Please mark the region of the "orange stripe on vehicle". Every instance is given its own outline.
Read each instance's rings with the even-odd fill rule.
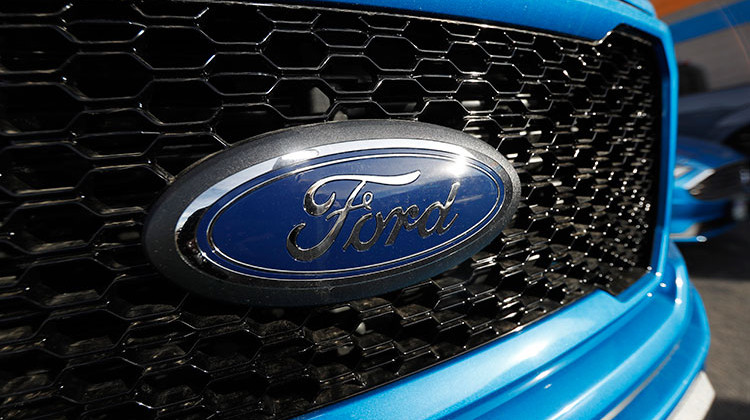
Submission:
[[[687,8],[700,3],[707,1],[708,0],[652,0],[652,3],[655,9],[658,16],[664,16]]]

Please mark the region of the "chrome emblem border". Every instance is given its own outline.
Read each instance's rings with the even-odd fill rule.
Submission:
[[[144,244],[152,263],[168,277],[199,294],[222,300],[258,305],[299,306],[337,302],[375,295],[412,284],[444,271],[470,257],[491,241],[510,220],[519,202],[520,182],[510,163],[490,146],[461,132],[422,123],[394,121],[358,121],[329,123],[292,128],[260,136],[208,157],[185,171],[156,203],[146,222]],[[374,255],[380,252],[373,247],[379,241],[381,247],[399,248],[394,239],[413,229],[422,239],[449,235],[450,239],[431,247],[406,252],[398,258],[343,268],[309,267],[302,270],[260,266],[244,260],[253,253],[220,235],[217,244],[213,234],[217,221],[230,233],[242,226],[236,217],[223,216],[242,200],[257,204],[250,195],[264,187],[284,179],[289,180],[340,164],[385,161],[399,157],[438,161],[487,174],[498,190],[490,210],[480,219],[460,232],[449,232],[462,213],[444,211],[462,198],[460,177],[422,208],[416,205],[405,205],[353,217],[358,220],[350,232],[341,230],[353,210],[368,210],[377,198],[371,191],[362,191],[366,185],[380,182],[405,188],[418,181],[422,173],[418,168],[406,168],[398,174],[338,173],[315,180],[296,198],[309,219],[286,227],[284,237],[277,234],[290,258],[298,262],[315,262],[341,238],[345,238],[343,259],[360,261],[366,251]],[[311,253],[296,241],[307,224],[323,220],[329,232],[319,241],[327,246]],[[317,202],[314,195],[329,182],[334,184],[347,178],[357,184],[335,207],[335,192]],[[367,221],[376,225],[375,240],[361,241],[360,232]],[[364,155],[335,159],[340,155],[357,152]],[[232,256],[222,246],[233,249],[243,257]],[[412,194],[420,196],[421,190],[415,187]]]

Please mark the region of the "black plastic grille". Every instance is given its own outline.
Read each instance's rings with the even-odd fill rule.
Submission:
[[[36,416],[101,418],[206,417],[288,417],[334,402],[416,371],[512,332],[600,287],[616,294],[648,270],[652,246],[657,184],[661,89],[653,42],[619,29],[598,43],[488,25],[368,11],[216,2],[51,0],[47,1],[3,0],[0,9],[0,418],[19,418]],[[253,135],[297,124],[363,118],[415,119],[463,130],[496,147],[515,164],[523,185],[521,206],[510,226],[486,250],[441,276],[384,296],[320,308],[247,308],[212,302],[179,289],[148,266],[139,237],[150,203],[192,162]]]
[[[695,197],[701,200],[714,200],[725,199],[729,197],[742,195],[750,193],[750,169],[746,160],[732,164],[726,165],[716,169],[711,175],[690,190],[690,193]]]

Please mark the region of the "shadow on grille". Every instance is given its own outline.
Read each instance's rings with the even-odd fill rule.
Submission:
[[[0,1],[0,280],[0,417],[125,418],[236,416],[255,418],[289,417],[328,404],[409,374],[507,334],[599,288],[617,294],[648,269],[654,229],[661,89],[652,41],[620,29],[598,43],[521,30],[424,18],[307,7],[274,6],[221,2],[52,0],[40,2]],[[140,230],[151,202],[190,164],[254,135],[299,124],[369,118],[397,118],[429,122],[462,130],[490,144],[510,159],[521,176],[523,201],[511,224],[483,251],[441,276],[379,297],[319,308],[246,308],[209,301],[178,288],[152,270],[140,249]]]

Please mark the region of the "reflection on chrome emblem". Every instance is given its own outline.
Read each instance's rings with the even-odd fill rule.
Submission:
[[[182,173],[155,205],[144,228],[144,245],[153,264],[166,276],[196,292],[214,298],[257,305],[280,305],[321,304],[372,296],[419,282],[464,262],[494,239],[513,216],[520,194],[519,180],[510,163],[491,147],[463,133],[422,123],[387,121],[366,121],[322,124],[290,129],[253,139],[216,154]]]
[[[368,191],[363,194],[360,203],[354,204],[355,199],[367,183],[387,185],[408,185],[420,177],[420,170],[405,174],[389,176],[365,175],[338,175],[327,177],[316,182],[308,189],[304,196],[304,209],[309,215],[317,217],[325,216],[325,221],[335,217],[335,222],[331,229],[321,242],[309,248],[302,248],[297,243],[297,237],[307,224],[303,222],[295,226],[287,237],[286,247],[291,256],[300,261],[310,261],[318,258],[326,252],[336,240],[350,212],[361,209],[372,210],[373,193]],[[363,225],[373,218],[372,212],[362,215],[357,221],[343,246],[344,251],[350,246],[359,251],[366,251],[376,243],[391,220],[396,220],[384,245],[393,245],[402,228],[408,231],[417,228],[420,236],[425,239],[435,232],[441,234],[447,231],[455,222],[457,215],[454,215],[451,221],[445,224],[452,205],[455,200],[460,182],[454,182],[444,204],[437,201],[429,205],[423,213],[419,216],[419,207],[413,203],[405,209],[400,206],[391,209],[385,217],[381,211],[374,215],[375,230],[371,237],[363,242],[360,236]],[[326,214],[336,201],[336,193],[332,192],[324,204],[319,204],[314,200],[318,189],[329,182],[341,180],[359,181],[356,186],[349,195],[343,207]],[[434,210],[439,210],[439,217],[432,227],[427,227],[427,221]]]

